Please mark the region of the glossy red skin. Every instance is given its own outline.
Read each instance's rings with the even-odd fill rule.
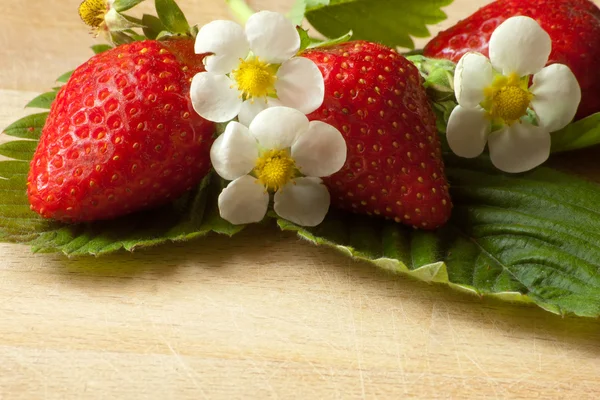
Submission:
[[[189,96],[190,80],[197,73],[203,71],[202,57],[194,54],[192,40],[178,40],[167,42],[145,41],[121,46],[95,56],[77,69],[68,82],[60,91],[52,107],[31,165],[28,181],[28,196],[32,209],[44,217],[66,222],[80,222],[113,218],[139,210],[154,207],[176,198],[199,183],[210,169],[209,153],[215,129],[214,124],[203,119],[194,112]]]
[[[553,42],[553,47],[548,64],[561,63],[570,67],[579,81],[582,91],[582,101],[575,119],[580,119],[600,111],[600,76],[598,72],[600,67],[600,9],[589,0],[498,0],[482,8],[472,15],[449,29],[442,32],[428,43],[424,49],[424,55],[433,58],[443,58],[458,62],[467,51],[476,51],[489,56],[489,40],[494,30],[503,22],[512,16],[523,15],[536,19],[540,26],[548,32]]]
[[[418,70],[413,64],[388,47],[368,42],[351,42],[333,47],[308,51],[302,55],[313,60],[323,73],[325,81],[325,101],[317,111],[309,115],[309,119],[323,121],[338,128],[346,140],[348,149],[347,162],[339,172],[323,180],[329,188],[333,206],[354,212],[385,217],[410,226],[423,229],[434,229],[446,223],[451,213],[452,204],[449,195],[435,122],[435,116],[428,101]]]

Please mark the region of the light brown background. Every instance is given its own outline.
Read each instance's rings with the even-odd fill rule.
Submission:
[[[443,287],[426,285],[403,277],[395,277],[327,250],[313,247],[290,235],[252,228],[234,239],[215,237],[182,245],[165,246],[134,254],[124,254],[98,259],[69,260],[59,255],[31,255],[27,247],[0,244],[0,399],[122,399],[285,398],[313,399],[322,398],[568,398],[587,399],[600,398],[600,323],[595,320],[556,317],[535,308],[517,306],[455,293]],[[23,105],[36,94],[51,87],[55,78],[88,58],[93,41],[77,18],[78,0],[3,0],[0,4],[0,129],[24,114]],[[223,0],[180,0],[181,6],[194,24],[228,16]],[[451,19],[433,30],[438,30],[483,5],[486,1],[458,0],[447,10]],[[284,11],[291,1],[256,0],[253,6]],[[574,164],[580,171],[598,163],[594,156],[589,162]]]

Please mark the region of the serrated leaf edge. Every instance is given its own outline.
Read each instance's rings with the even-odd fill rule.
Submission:
[[[322,238],[318,238],[308,232],[285,221],[278,220],[278,225],[281,230],[295,232],[300,238],[317,246],[323,246],[331,248],[349,257],[354,260],[366,262],[393,273],[406,275],[423,282],[430,283],[444,284],[453,289],[481,298],[485,297],[497,299],[510,302],[532,305],[536,305],[545,310],[554,314],[562,316],[567,315],[559,307],[536,301],[529,296],[518,292],[506,292],[484,293],[469,285],[457,284],[449,281],[447,266],[445,262],[441,261],[424,265],[413,270],[409,269],[408,266],[399,260],[387,257],[382,257],[373,259],[368,257],[348,246],[340,245]],[[592,316],[575,314],[579,316],[588,317]]]

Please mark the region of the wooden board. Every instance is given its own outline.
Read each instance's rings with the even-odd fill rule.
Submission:
[[[254,228],[232,239],[216,237],[181,245],[165,246],[134,254],[123,254],[97,259],[67,259],[58,255],[31,255],[27,247],[0,244],[0,399],[198,399],[297,398],[301,399],[472,398],[566,398],[591,399],[600,397],[600,323],[596,320],[557,317],[540,310],[456,293],[440,286],[423,284],[404,277],[392,276],[365,264],[354,262],[330,250],[314,247],[286,234]],[[77,18],[78,0],[5,0],[0,3],[0,129],[24,114],[23,105],[36,94],[51,87],[55,78],[88,58],[93,41]],[[228,15],[223,1],[180,0],[191,21],[201,24]],[[486,1],[458,0],[447,10],[451,18],[435,31],[478,9]],[[291,1],[265,0],[252,3],[258,8],[285,10]]]

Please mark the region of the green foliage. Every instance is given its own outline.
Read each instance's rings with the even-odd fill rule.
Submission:
[[[392,47],[400,46],[407,48],[414,48],[414,43],[410,36],[421,37],[427,37],[431,35],[426,25],[436,24],[444,20],[447,16],[440,8],[451,4],[453,0],[333,0],[329,1],[312,1],[306,8],[306,18],[315,29],[329,38],[339,37],[350,31],[354,31],[354,40],[367,40],[382,43]]]
[[[148,39],[156,39],[161,32],[167,31],[166,26],[162,23],[160,19],[152,15],[144,14],[142,18],[142,22],[144,26],[143,31],[145,35]]]
[[[28,161],[32,159],[34,153],[37,146],[37,141],[31,140],[15,140],[0,144],[0,155],[11,158],[17,160],[21,160]]]
[[[109,50],[113,48],[112,46],[105,44],[97,44],[99,45],[95,45],[91,46],[91,48],[94,53],[95,54],[99,54]]]
[[[335,248],[355,258],[368,261],[393,272],[404,273],[425,281],[444,283],[454,288],[482,295],[488,295],[511,301],[532,302],[553,313],[595,317],[600,316],[600,214],[597,206],[600,202],[600,187],[544,167],[523,175],[506,175],[498,171],[486,159],[466,160],[450,156],[446,158],[455,207],[451,223],[436,232],[416,231],[392,222],[335,211],[330,213],[325,222],[316,228],[304,229],[280,220],[281,229],[297,231],[300,236],[314,243]]]
[[[60,76],[56,81],[60,83],[67,83],[70,78],[74,72],[75,71],[70,71]]]
[[[121,12],[126,11],[136,6],[145,0],[116,0],[113,4],[113,6],[117,12]]]
[[[155,6],[158,17],[162,23],[171,33],[184,34],[188,34],[190,31],[190,26],[185,16],[182,11],[174,0],[155,0]]]
[[[552,152],[562,152],[580,149],[593,146],[600,144],[600,113],[597,113],[571,124],[559,131],[552,133]]]
[[[345,43],[351,40],[353,36],[353,32],[351,31],[339,37],[325,40],[316,40],[312,39],[310,44],[308,46],[309,49],[328,47],[337,45]]]
[[[33,114],[25,117],[15,122],[7,127],[4,132],[6,135],[18,138],[39,140],[42,129],[48,116],[48,111],[43,113]]]
[[[30,108],[50,109],[51,106],[57,95],[57,90],[53,90],[53,91],[41,94],[28,103],[25,107]]]

